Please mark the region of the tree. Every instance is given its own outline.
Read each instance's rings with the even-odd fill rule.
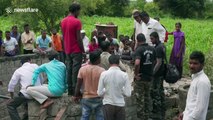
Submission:
[[[98,9],[98,6],[103,5],[105,2],[105,0],[95,0],[89,1],[91,0],[77,0],[78,4],[79,2],[81,6],[81,13],[82,13],[86,15],[94,15],[96,10]]]
[[[4,14],[5,12],[6,14],[6,8],[11,7],[11,2],[13,1],[9,0],[1,0],[0,3],[0,16]]]
[[[124,11],[125,7],[129,5],[129,0],[104,0],[104,4],[99,5],[95,11],[96,14],[99,15],[115,16],[123,17],[122,16],[124,15]]]
[[[205,0],[154,0],[154,2],[155,2],[159,5],[160,9],[164,10],[164,12],[167,11],[171,12],[173,15],[185,18],[196,17],[202,17],[204,15],[205,5]]]
[[[59,28],[60,19],[65,16],[65,12],[68,11],[68,5],[70,4],[69,0],[62,0],[64,1],[58,0],[50,0],[52,1],[46,0],[13,0],[12,5],[14,6],[12,7],[25,8],[29,8],[38,9],[38,12],[28,13],[13,13],[15,14],[14,17],[18,18],[17,21],[22,21],[27,22],[35,28],[41,29],[47,29],[47,30],[49,33],[52,28],[60,29]],[[42,26],[39,26],[40,25]]]

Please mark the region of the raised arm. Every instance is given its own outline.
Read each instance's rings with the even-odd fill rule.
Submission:
[[[33,87],[34,86],[36,82],[38,77],[41,72],[45,72],[45,68],[46,64],[44,64],[42,65],[36,69],[35,70],[33,74],[32,83]]]

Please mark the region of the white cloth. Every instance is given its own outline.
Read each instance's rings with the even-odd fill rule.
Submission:
[[[211,84],[208,77],[207,76],[204,72],[203,70],[197,73],[192,75],[192,79],[193,79],[190,86],[187,97],[185,110],[183,114],[184,114],[183,119],[184,120],[206,120],[206,116],[209,103],[209,99],[211,90]]]
[[[99,81],[98,90],[97,92],[99,96],[103,96],[103,105],[108,104],[117,106],[121,106],[121,107],[125,106],[124,96],[130,97],[131,95],[131,86],[130,81],[126,72],[121,71],[119,67],[110,67],[109,70],[103,72],[100,77]]]
[[[141,23],[139,23],[135,20],[134,19],[134,23],[135,35],[135,39],[137,42],[136,38],[139,33],[142,33],[142,22],[143,24],[142,20]]]
[[[21,89],[20,92],[27,98],[32,98],[27,94],[26,89],[26,87],[32,84],[31,81],[32,83],[32,76],[35,69],[38,68],[38,65],[29,63],[28,61],[27,63],[25,63],[19,68],[15,71],[8,85],[8,92],[14,92],[14,89],[15,87],[18,83],[19,81],[21,85]],[[43,80],[40,76],[37,81],[36,85],[40,85],[44,82],[41,80]]]
[[[150,39],[150,34],[153,32],[157,32],[159,36],[160,41],[163,43],[164,43],[165,35],[166,31],[159,22],[151,18],[150,18],[148,23],[146,25],[143,21],[142,26],[142,32],[145,36],[146,40],[146,44],[147,42],[148,44],[153,46],[153,45]]]
[[[86,35],[83,39],[83,43],[85,52],[88,52],[89,50],[89,46],[88,48],[89,44],[89,39]]]
[[[4,42],[3,46],[4,46],[6,51],[8,52],[14,50],[16,45],[18,45],[18,43],[16,39],[12,37],[11,36],[10,40],[6,40],[5,38]]]
[[[28,87],[27,89],[27,93],[33,97],[35,99],[41,104],[47,99],[49,98],[47,97],[54,97],[54,95],[49,91],[48,86],[47,84],[42,84],[44,85],[38,86]]]

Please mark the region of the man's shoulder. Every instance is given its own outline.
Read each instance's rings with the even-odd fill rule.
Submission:
[[[211,85],[210,81],[207,75],[203,72],[199,78],[199,83],[203,84],[202,83],[204,84]]]
[[[16,38],[12,37],[11,38],[10,40],[12,41],[16,41]]]
[[[64,18],[61,22],[62,23],[71,21],[74,22],[80,22],[80,19],[73,17],[68,16]]]

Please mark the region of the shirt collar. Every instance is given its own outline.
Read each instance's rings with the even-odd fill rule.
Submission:
[[[21,66],[26,66],[32,63],[28,62],[27,62],[25,63]]]
[[[194,74],[193,73],[191,77],[193,78],[191,79],[194,79],[200,75],[204,73],[204,71],[202,69],[201,71]]]
[[[107,55],[111,53],[107,52],[104,52],[103,50],[102,55]]]
[[[119,70],[121,69],[117,66],[112,66],[108,69],[111,70]]]

